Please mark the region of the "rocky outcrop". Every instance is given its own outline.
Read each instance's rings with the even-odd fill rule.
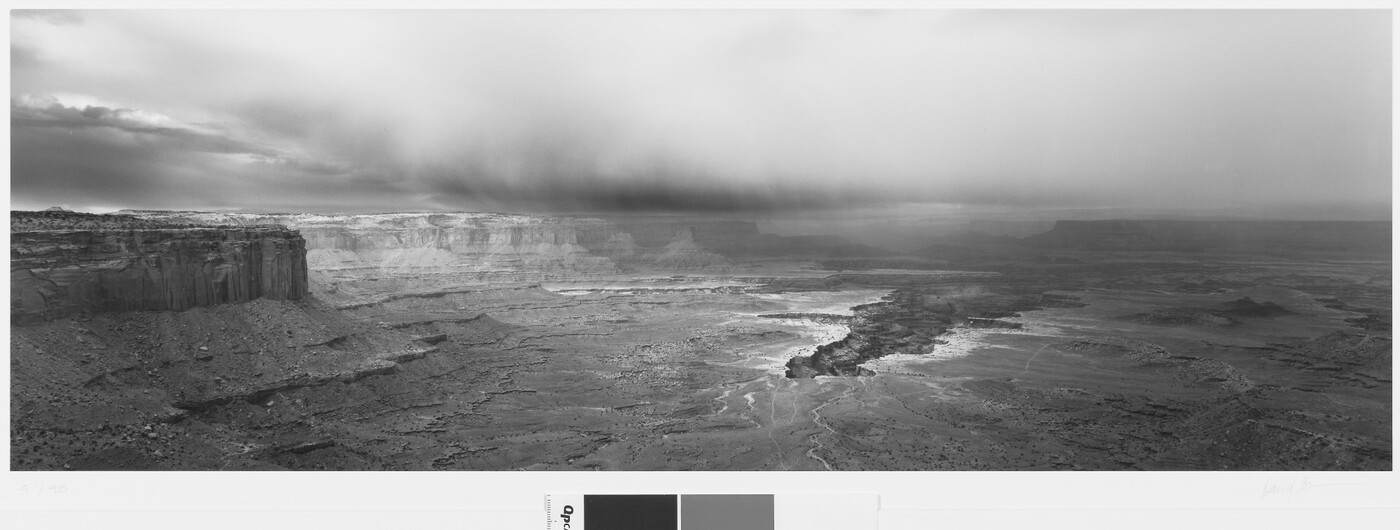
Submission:
[[[81,313],[142,310],[183,310],[195,307],[265,298],[281,300],[302,298],[308,292],[305,242],[297,232],[280,226],[201,226],[119,216],[48,212],[12,212],[11,255],[11,323],[28,324]]]
[[[697,242],[692,228],[686,227],[676,233],[673,239],[663,247],[662,251],[653,262],[658,265],[670,269],[682,270],[689,269],[702,269],[726,264],[726,260],[721,256],[708,251],[706,247]]]
[[[1220,314],[1231,317],[1246,317],[1269,318],[1296,314],[1275,303],[1266,301],[1262,303],[1257,302],[1248,297],[1243,297],[1236,300],[1220,304],[1217,310]]]
[[[809,378],[817,376],[851,376],[872,375],[872,371],[861,366],[865,362],[892,354],[918,354],[926,352],[937,341],[937,337],[953,326],[951,314],[945,313],[945,306],[925,304],[919,294],[908,290],[898,290],[885,297],[885,301],[853,307],[853,315],[847,323],[852,331],[841,340],[816,347],[812,355],[792,357],[785,365],[787,378]]]
[[[1120,320],[1158,325],[1176,326],[1225,327],[1239,325],[1242,319],[1257,318],[1271,318],[1296,314],[1273,302],[1256,302],[1247,296],[1236,300],[1219,304],[1210,308],[1193,308],[1189,307],[1159,308],[1151,311],[1124,316]]]

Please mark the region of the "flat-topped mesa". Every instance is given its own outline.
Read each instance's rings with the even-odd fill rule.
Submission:
[[[169,222],[245,226],[280,224],[299,231],[306,243],[308,265],[316,293],[338,296],[385,288],[430,289],[447,285],[555,281],[605,277],[625,272],[706,271],[726,274],[735,259],[828,255],[851,244],[823,237],[787,237],[760,233],[756,221],[668,215],[613,216],[608,218],[551,216],[471,212],[417,212],[354,214],[199,212],[189,211],[129,211],[132,217]]]
[[[209,222],[253,226],[269,224],[282,224],[298,230],[306,240],[310,267],[317,271],[333,271],[339,274],[371,274],[377,277],[394,277],[436,275],[478,275],[504,272],[528,276],[537,280],[559,274],[616,273],[616,267],[606,256],[594,254],[580,242],[580,233],[606,228],[602,220],[487,213],[392,213],[370,214],[262,214],[183,212],[132,212],[136,217],[177,222]]]
[[[308,293],[305,242],[297,231],[274,225],[252,227],[168,222],[122,215],[102,215],[67,212],[11,212],[11,324],[28,324],[82,313],[143,310],[180,310],[223,303],[244,302],[259,298],[300,299]]]
[[[1382,256],[1390,256],[1391,224],[1387,221],[1292,221],[1238,220],[1211,221],[1205,220],[1113,220],[1091,221],[1062,220],[1056,222],[1052,231],[1028,237],[1024,241],[1035,247],[1100,251],[1175,251],[1194,252],[1215,251],[1234,252],[1239,251],[1295,254],[1299,252],[1354,252]]]

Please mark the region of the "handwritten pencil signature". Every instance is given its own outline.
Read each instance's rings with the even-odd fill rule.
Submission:
[[[1265,484],[1259,498],[1266,498],[1278,495],[1287,495],[1289,502],[1300,495],[1304,495],[1320,489],[1341,486],[1360,486],[1364,484],[1356,483],[1326,482],[1317,482],[1307,476],[1285,479],[1269,479]]]

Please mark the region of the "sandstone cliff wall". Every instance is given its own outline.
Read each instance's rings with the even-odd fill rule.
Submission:
[[[299,230],[306,240],[309,265],[314,270],[353,275],[355,270],[383,275],[424,274],[475,275],[510,272],[535,281],[570,275],[615,274],[626,267],[649,267],[663,269],[690,269],[726,265],[723,257],[705,250],[711,245],[722,245],[726,238],[749,236],[757,231],[753,222],[718,222],[709,224],[685,219],[661,219],[646,223],[627,223],[587,217],[554,217],[485,213],[403,213],[348,215],[288,214],[228,214],[193,212],[133,212],[140,218],[183,223],[213,223],[251,226],[279,224]]]
[[[538,272],[563,271],[585,273],[610,273],[618,270],[607,255],[595,254],[579,242],[580,231],[600,223],[586,220],[464,214],[422,214],[408,218],[395,214],[376,216],[347,216],[326,220],[285,220],[300,230],[306,239],[313,268],[322,270],[376,269],[387,273],[444,273],[498,270]]]
[[[266,214],[155,211],[130,212],[135,218],[175,223],[251,226],[282,225],[299,231],[306,240],[307,260],[315,283],[375,280],[374,289],[421,289],[431,285],[575,280],[626,273],[665,273],[670,271],[727,273],[736,261],[757,258],[823,257],[849,255],[868,256],[882,252],[832,236],[780,236],[761,233],[753,220],[683,215],[616,215],[604,218],[461,212],[443,213],[317,214],[306,213]],[[389,280],[414,280],[412,285],[391,284]],[[314,287],[321,294],[331,292]]]
[[[279,227],[229,228],[171,228],[11,231],[11,322],[21,325],[86,312],[145,310],[183,310],[198,306],[247,301],[259,298],[299,299],[308,293],[305,241],[296,231]]]

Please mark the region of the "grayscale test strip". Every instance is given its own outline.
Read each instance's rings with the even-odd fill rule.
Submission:
[[[545,499],[546,530],[793,530],[801,528],[839,528],[857,530],[877,528],[878,496],[870,493],[814,494],[793,494],[550,494]],[[840,510],[823,509],[832,506],[842,506]]]

